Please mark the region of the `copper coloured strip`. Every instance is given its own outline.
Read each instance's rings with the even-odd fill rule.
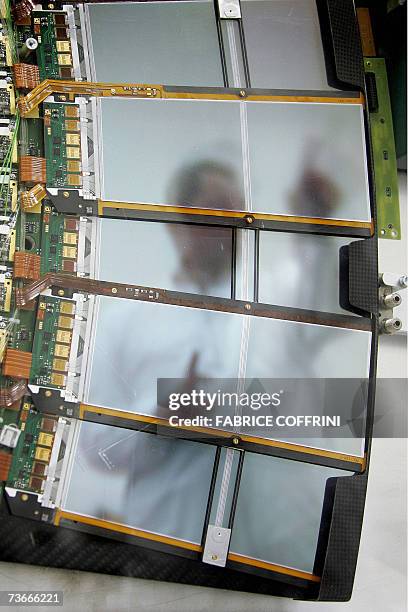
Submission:
[[[111,531],[168,545],[198,552],[202,552],[202,546],[197,544],[130,527],[119,523],[114,522],[74,513],[60,509],[57,509],[54,519],[54,525],[60,526],[62,520],[66,520],[95,527],[107,531]],[[320,577],[316,575],[291,568],[259,560],[233,553],[229,553],[228,558],[231,561],[236,562],[303,579],[314,582],[320,582]]]
[[[56,273],[49,273],[23,288],[16,290],[17,307],[22,307],[47,289],[54,287],[59,289],[58,294],[61,298],[65,296],[65,290],[72,292],[81,292],[90,294],[180,306],[222,312],[248,315],[334,327],[338,327],[366,331],[372,331],[372,324],[370,320],[362,317],[350,316],[328,313],[318,313],[298,309],[273,306],[258,303],[254,303],[169,291],[162,289],[108,282]]]
[[[275,572],[281,573],[295,577],[300,578],[314,582],[319,582],[322,580],[319,576],[291,568],[263,561],[235,553],[228,553],[228,560],[240,563],[245,564]]]
[[[66,101],[73,100],[76,94],[95,97],[159,98],[179,99],[226,100],[239,100],[246,99],[252,101],[299,102],[345,104],[364,104],[364,99],[361,93],[358,97],[348,96],[299,95],[295,93],[291,95],[275,93],[268,94],[264,93],[260,94],[254,93],[250,90],[229,90],[225,92],[207,89],[203,91],[183,91],[167,90],[161,85],[148,84],[79,82],[46,79],[25,96],[19,98],[18,104],[21,115],[24,116],[29,113],[46,99],[50,94],[66,94]]]
[[[331,459],[338,461],[342,461],[360,465],[363,471],[366,466],[366,457],[362,457],[346,454],[339,452],[315,448],[295,443],[284,442],[276,440],[242,434],[237,434],[233,432],[214,428],[177,425],[169,425],[168,419],[149,416],[136,413],[86,404],[81,403],[79,407],[79,418],[86,421],[86,413],[88,413],[143,423],[147,425],[156,425],[164,427],[170,427],[176,430],[189,431],[207,436],[230,439],[232,444],[232,440],[238,436],[240,442],[256,444],[260,446],[266,446],[291,452]]]
[[[98,527],[105,530],[117,532],[135,537],[156,541],[161,543],[180,548],[201,552],[202,548],[200,545],[175,538],[169,537],[135,528],[111,521],[104,520],[78,514],[58,509],[55,514],[54,525],[59,526],[62,519]]]
[[[359,221],[336,219],[324,218],[304,217],[288,215],[281,215],[239,211],[195,208],[176,206],[167,206],[156,204],[147,204],[124,202],[119,202],[98,200],[98,212],[99,216],[104,216],[104,209],[129,210],[138,210],[142,212],[158,212],[180,214],[211,216],[240,219],[244,220],[248,223],[248,227],[256,220],[271,222],[300,224],[313,225],[319,225],[331,227],[345,227],[369,230],[371,235],[374,233],[374,225],[372,221]]]

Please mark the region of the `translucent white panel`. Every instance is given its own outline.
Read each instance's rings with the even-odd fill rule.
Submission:
[[[370,216],[362,107],[356,104],[288,103],[248,102],[249,157],[251,170],[251,189],[253,211],[266,213],[367,221]]]
[[[65,510],[127,525],[135,528],[200,544],[215,455],[215,447],[194,442],[164,438],[159,436],[94,423],[82,422],[78,442],[72,462],[72,470],[63,506]]]
[[[249,453],[246,452],[230,548],[231,552],[312,573],[317,544],[326,482],[328,478],[343,476],[347,474],[338,470]]]
[[[324,90],[331,89],[328,85],[317,11],[315,0],[241,0],[241,7],[252,88],[261,88],[313,90]]]
[[[158,304],[117,300],[108,297],[99,299],[99,310],[97,318],[87,401],[92,404],[145,414],[169,418],[168,406],[163,407],[157,406],[157,378],[187,378],[191,386],[203,378],[237,378],[238,374],[242,321],[239,315]]]
[[[201,86],[224,86],[216,22],[213,2],[200,0],[186,2],[147,2],[86,4],[86,9],[89,15],[92,49],[94,62],[92,79],[101,82],[114,82]]]
[[[353,242],[350,238],[304,234],[296,234],[280,232],[269,232],[261,231],[259,237],[259,301],[264,303],[325,312],[346,313],[340,306],[339,299],[339,270],[340,248]]]
[[[103,164],[102,198],[112,200],[224,209],[243,209],[242,155],[239,105],[229,102],[170,100],[148,100],[106,99],[101,101]]]
[[[359,104],[293,103],[184,100],[146,100],[106,99],[101,101],[101,164],[100,175],[103,199],[110,200],[224,210],[250,210],[257,213],[369,221],[370,216],[362,110]]]
[[[247,392],[261,391],[273,394],[281,389],[280,379],[300,381],[296,389],[283,381],[283,400],[278,414],[329,416],[340,415],[341,426],[331,430],[322,423],[308,429],[285,431],[279,428],[244,426],[239,431],[264,438],[276,439],[359,456],[363,453],[364,428],[352,429],[352,418],[365,425],[366,399],[361,383],[368,378],[371,336],[368,332],[259,317],[247,317],[235,314],[152,303],[138,302],[102,297],[97,300],[96,319],[90,350],[91,358],[88,368],[85,401],[91,404],[169,419],[171,415],[166,389],[162,386],[158,397],[157,382],[159,378],[178,379],[170,384],[170,393],[185,393],[196,387],[215,394],[218,390],[237,391],[237,378],[246,378]],[[345,379],[344,383],[321,384],[302,388],[303,379]],[[192,405],[177,413],[178,417],[192,417],[202,414],[203,410]],[[216,406],[209,416],[234,414],[235,406]],[[249,409],[237,408],[237,414],[256,414]],[[276,412],[272,406],[265,414]],[[232,430],[228,423],[224,428]]]
[[[194,225],[109,219],[97,218],[98,234],[95,277],[102,280],[140,285],[151,287],[230,298],[231,294],[232,259],[232,229]]]
[[[300,387],[292,390],[288,384],[283,386],[283,399],[278,414],[297,415],[339,415],[341,424],[333,429],[318,426],[307,429],[295,429],[289,434],[280,432],[278,428],[254,428],[251,433],[262,437],[287,441],[317,448],[359,456],[364,454],[364,428],[367,400],[362,381],[368,380],[369,374],[371,336],[370,332],[258,318],[251,318],[245,376],[249,379],[260,379],[264,391],[271,393],[278,391],[275,379],[295,379],[300,381]],[[300,391],[302,379],[345,379],[336,386],[332,383],[305,386],[303,395]],[[359,420],[359,435],[355,435],[352,425],[353,417]]]
[[[267,378],[272,376],[276,378],[357,378],[366,379],[368,375],[371,332],[335,327],[324,326],[258,317],[250,317],[248,355],[246,373],[247,378]]]

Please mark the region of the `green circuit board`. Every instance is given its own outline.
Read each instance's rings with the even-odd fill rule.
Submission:
[[[34,28],[39,32],[37,52],[37,58],[40,75],[40,80],[49,79],[60,79],[60,69],[58,61],[57,41],[57,37],[55,17],[55,13],[51,12],[42,12],[40,13],[34,13]]]
[[[47,184],[55,188],[67,188],[78,187],[81,185],[80,162],[80,139],[78,115],[78,105],[71,105],[50,103],[44,105],[45,149],[45,153],[47,161]]]
[[[65,384],[65,372],[66,372],[72,333],[74,305],[70,302],[49,296],[40,298],[37,315],[33,347],[32,364],[30,382],[36,385],[44,385],[56,388],[63,388]]]
[[[47,472],[57,422],[55,418],[45,416],[37,412],[28,398],[23,404],[17,424],[21,432],[16,447],[13,451],[13,457],[7,482],[8,486],[22,490],[37,492],[42,492],[44,478]]]
[[[13,459],[9,475],[8,484],[19,489],[28,489],[32,468],[35,458],[36,446],[41,427],[42,415],[36,413],[32,408],[30,402],[24,404],[18,424],[20,428],[23,426],[23,430],[20,436],[16,447],[13,453]]]
[[[378,229],[378,237],[397,240],[401,238],[400,211],[399,206],[398,183],[396,155],[392,116],[385,59],[371,57],[364,60],[366,73],[373,73],[375,78],[378,108],[369,115],[374,166],[374,175],[376,194]]]

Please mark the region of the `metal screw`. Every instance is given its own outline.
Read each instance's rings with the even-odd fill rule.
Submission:
[[[247,305],[246,303],[244,307],[247,311],[251,310],[251,304],[247,303]]]
[[[118,292],[117,288],[115,287],[114,286],[111,290],[112,293],[115,294]]]
[[[110,92],[111,92],[112,95],[115,95],[116,94],[116,90],[115,88],[111,88]]]
[[[45,392],[45,396],[47,397],[51,397],[52,396],[52,392],[50,390],[46,390]]]
[[[63,195],[65,198],[69,198],[70,196],[69,192],[68,191],[64,191],[63,194]]]
[[[21,496],[21,500],[25,502],[28,501],[29,497],[26,493],[23,493]]]
[[[234,437],[233,439],[232,437],[232,442],[235,446],[239,445],[240,439],[238,437]]]
[[[254,217],[248,215],[248,216],[245,217],[245,219],[248,224],[252,224],[254,221]]]
[[[65,294],[64,290],[63,289],[59,289],[58,292],[57,292],[60,297],[64,296]]]
[[[218,557],[216,554],[212,554],[214,555],[211,555],[211,559],[215,561],[216,559],[217,561]]]
[[[240,90],[239,95],[239,96],[243,98],[246,97],[246,91],[244,90]]]

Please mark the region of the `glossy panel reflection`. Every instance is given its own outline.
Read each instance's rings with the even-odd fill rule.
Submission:
[[[99,82],[111,82],[202,86],[224,86],[216,22],[213,3],[205,0],[184,2],[149,2],[86,4],[89,17],[94,62],[92,80]]]
[[[340,306],[339,300],[340,274],[340,248],[351,243],[352,239],[340,237],[260,231],[259,236],[259,302],[264,303],[324,312],[347,313]]]
[[[82,422],[78,442],[72,464],[72,470],[63,509],[80,514],[127,525],[134,528],[200,544],[215,455],[215,447],[198,443],[169,439],[154,435],[99,424]]]
[[[246,452],[230,548],[231,552],[312,573],[317,544],[326,482],[328,478],[346,476],[347,473],[328,468],[264,456]]]
[[[316,4],[315,0],[241,0],[241,6],[251,83],[252,87],[259,88],[314,90],[326,90],[330,88],[327,82],[325,63]]]
[[[178,291],[230,298],[231,292],[232,258],[232,230],[228,229],[195,225],[104,219],[100,217],[97,221],[98,227],[98,254],[96,260],[95,278],[103,280],[161,288]]]

